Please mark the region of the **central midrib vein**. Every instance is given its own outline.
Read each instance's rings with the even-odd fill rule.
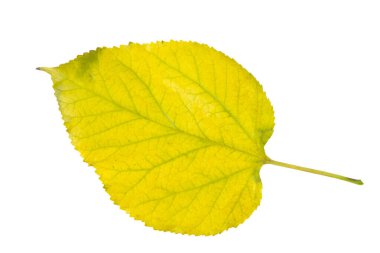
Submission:
[[[120,109],[128,112],[144,119],[151,122],[161,126],[178,132],[185,135],[205,141],[215,146],[222,146],[244,154],[256,158],[261,158],[254,154],[237,148],[226,144],[225,143],[217,142],[208,138],[204,138],[184,131],[181,129],[166,125],[154,120],[147,117],[141,114],[136,111],[133,111],[126,107],[120,104],[119,104],[115,101],[101,95],[89,89],[84,86],[80,85],[76,82],[70,79],[66,79],[71,82],[78,87],[79,87],[96,96],[112,104]]]

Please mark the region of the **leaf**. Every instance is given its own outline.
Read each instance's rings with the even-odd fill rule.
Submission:
[[[292,165],[273,161],[266,156],[264,146],[272,134],[274,126],[274,111],[261,86],[254,77],[234,60],[206,45],[190,42],[178,42],[172,41],[147,44],[132,44],[115,48],[98,48],[56,68],[38,68],[51,74],[57,99],[64,122],[73,144],[87,163],[95,168],[112,200],[133,217],[158,230],[197,235],[213,235],[240,224],[251,215],[260,203],[262,186],[259,173],[263,164],[268,163],[288,167]]]

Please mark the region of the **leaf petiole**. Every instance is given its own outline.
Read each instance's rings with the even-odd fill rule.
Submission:
[[[355,179],[336,174],[323,171],[295,165],[277,161],[273,160],[268,158],[265,162],[266,164],[270,164],[278,166],[283,167],[289,168],[297,170],[311,173],[315,174],[329,177],[334,178],[348,182],[359,185],[363,185],[363,184],[362,180],[358,179]]]

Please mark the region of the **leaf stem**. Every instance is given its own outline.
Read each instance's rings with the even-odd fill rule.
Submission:
[[[295,165],[277,161],[273,160],[268,158],[265,163],[268,164],[276,165],[277,166],[289,168],[297,170],[325,176],[329,177],[334,178],[348,182],[359,185],[363,185],[363,182],[359,179],[355,179],[336,174],[331,173],[319,170],[317,170],[305,167]]]

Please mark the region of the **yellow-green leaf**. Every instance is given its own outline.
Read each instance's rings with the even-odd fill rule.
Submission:
[[[88,164],[94,166],[112,200],[133,217],[156,229],[181,233],[200,235],[212,235],[238,225],[248,218],[260,203],[262,186],[259,174],[261,166],[265,163],[287,166],[267,158],[263,147],[272,134],[274,125],[274,111],[261,86],[251,74],[232,59],[208,46],[192,42],[176,42],[172,41],[147,44],[132,44],[116,48],[98,48],[56,68],[39,68],[51,74],[63,119],[73,144]]]

